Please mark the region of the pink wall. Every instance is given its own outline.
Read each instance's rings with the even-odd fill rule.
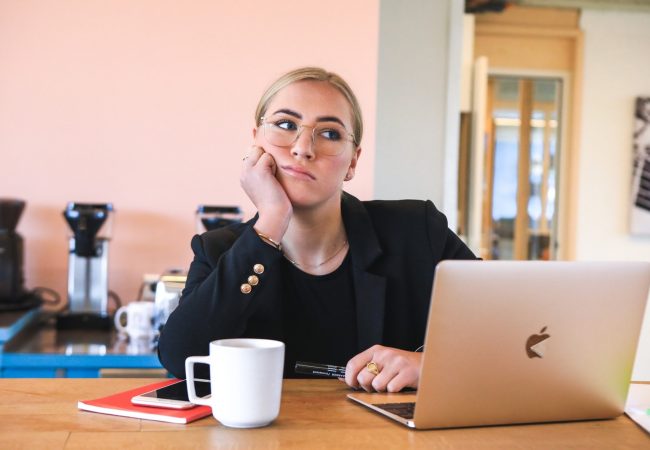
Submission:
[[[194,210],[199,203],[242,205],[248,218],[255,212],[239,186],[240,159],[251,142],[254,108],[263,89],[278,75],[297,66],[319,65],[342,74],[356,91],[365,114],[364,150],[357,176],[345,189],[365,200],[372,197],[374,151],[378,17],[378,0],[312,2],[296,1],[195,1],[123,0],[118,1],[78,0],[59,2],[4,0],[0,4],[0,197],[19,197],[28,203],[18,228],[26,242],[26,286],[49,286],[65,294],[67,265],[66,240],[67,228],[61,214],[67,202],[113,202],[116,210],[109,270],[111,288],[126,301],[135,299],[143,273],[159,273],[169,267],[187,267],[192,256],[188,243],[194,231]]]

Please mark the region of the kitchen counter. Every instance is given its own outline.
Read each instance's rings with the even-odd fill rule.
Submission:
[[[0,351],[5,343],[11,339],[23,329],[28,326],[40,315],[40,308],[35,308],[29,310],[6,312],[0,312]]]
[[[166,372],[162,368],[158,360],[156,349],[150,341],[130,341],[113,330],[109,331],[95,330],[57,330],[52,316],[41,314],[17,332],[5,342],[0,354],[0,377],[69,377],[73,378],[107,376],[165,376]],[[0,332],[4,329],[16,331],[16,325],[6,325]]]

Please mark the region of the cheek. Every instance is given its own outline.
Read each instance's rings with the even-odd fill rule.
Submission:
[[[283,150],[282,148],[275,147],[268,143],[264,137],[262,129],[261,131],[259,128],[254,139],[254,145],[260,147],[267,153],[274,157],[274,158],[280,155]],[[286,154],[286,149],[285,152]]]
[[[352,160],[354,159],[354,154],[350,153],[351,154],[346,154],[345,156],[340,163],[341,171],[342,169],[345,173],[349,169],[352,164]]]
[[[277,164],[286,163],[286,159],[287,153],[286,149],[276,147],[269,144],[265,141],[261,140],[257,145],[261,147],[263,151],[272,157]]]
[[[330,172],[332,175],[331,180],[339,183],[343,181],[347,173],[350,166],[350,161],[346,159],[347,160],[340,161],[335,164],[331,166]]]
[[[349,158],[347,158],[341,162],[337,165],[339,170],[339,171],[346,172],[350,166],[351,162]]]

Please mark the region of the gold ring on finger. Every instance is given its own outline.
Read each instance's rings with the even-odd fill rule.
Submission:
[[[376,363],[371,361],[366,366],[366,370],[376,376],[380,372],[377,364]]]

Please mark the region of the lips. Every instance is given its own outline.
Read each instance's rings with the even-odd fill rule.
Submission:
[[[281,166],[281,169],[289,175],[296,178],[300,179],[309,180],[316,180],[316,177],[310,172],[299,166],[284,165],[286,166]]]

